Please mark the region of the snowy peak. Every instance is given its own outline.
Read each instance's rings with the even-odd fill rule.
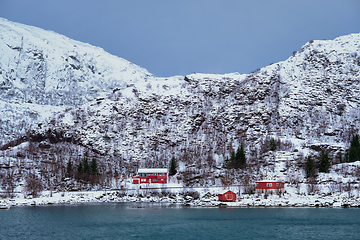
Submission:
[[[99,97],[105,96],[115,90],[123,89],[132,84],[155,78],[148,71],[124,59],[111,55],[100,48],[76,41],[54,32],[13,22],[0,18],[0,110],[1,114],[0,133],[0,143],[15,139],[39,122],[68,106],[81,105]]]
[[[46,105],[70,105],[81,104],[111,91],[116,88],[125,88],[128,84],[152,77],[146,70],[121,58],[111,55],[100,48],[72,40],[62,35],[41,29],[16,23],[0,18],[0,50],[1,54],[0,65],[0,95],[2,100],[25,102]]]

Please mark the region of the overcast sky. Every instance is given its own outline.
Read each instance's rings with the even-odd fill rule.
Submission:
[[[161,77],[190,74],[194,72],[209,73],[227,73],[231,72],[248,73],[258,68],[286,59],[310,39],[333,39],[341,35],[360,32],[360,0],[354,0],[250,0],[148,0],[0,0],[0,16],[9,20],[50,30],[63,34],[70,38],[101,47],[110,53],[126,59],[146,69],[155,75]]]

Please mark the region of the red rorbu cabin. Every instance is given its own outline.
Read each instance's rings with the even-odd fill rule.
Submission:
[[[230,191],[225,192],[225,193],[217,195],[219,196],[219,201],[236,201],[236,194],[233,192],[229,190]]]
[[[256,184],[255,191],[258,193],[262,193],[273,192],[277,190],[283,190],[284,188],[284,182],[278,181],[274,181],[264,180],[262,181],[257,181]]]
[[[148,169],[138,169],[138,174],[137,176],[133,176],[132,179],[133,184],[154,183],[166,184],[167,182],[167,169],[165,168],[152,168]]]

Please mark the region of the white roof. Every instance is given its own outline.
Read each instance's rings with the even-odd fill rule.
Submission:
[[[259,181],[255,181],[258,182],[282,182],[282,183],[285,181],[279,180],[261,180]]]
[[[142,169],[138,169],[138,173],[167,173],[168,169],[167,171],[167,168],[144,168]]]

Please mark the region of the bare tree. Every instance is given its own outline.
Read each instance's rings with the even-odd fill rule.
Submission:
[[[245,174],[243,178],[244,192],[244,193],[251,194],[255,192],[255,189],[252,183],[253,183],[251,177],[251,175],[247,174]]]
[[[234,183],[234,178],[231,176],[230,175],[229,170],[225,170],[225,173],[223,177],[222,175],[221,179],[220,177],[222,185],[224,189],[228,188],[230,186]]]
[[[328,187],[331,194],[334,194],[337,190],[337,183],[335,182],[331,182],[329,186]]]
[[[344,191],[348,193],[348,194],[349,199],[352,195],[353,186],[352,185],[350,181],[349,181],[345,184],[344,185]]]
[[[26,178],[25,187],[25,193],[26,191],[27,195],[31,195],[34,197],[38,197],[39,195],[43,190],[43,185],[40,178],[34,173],[30,172]]]
[[[336,183],[337,187],[337,191],[341,194],[343,191],[343,182],[342,184],[341,180],[337,182]]]
[[[314,194],[317,190],[318,192],[318,186],[317,182],[315,178],[310,178],[307,185],[307,191],[309,195],[312,194]]]
[[[2,181],[2,187],[5,191],[5,197],[9,197],[10,198],[14,197],[14,190],[16,186],[16,182],[15,173],[14,169],[10,168],[3,174]]]
[[[195,184],[197,179],[196,176],[196,172],[195,174],[194,170],[193,170],[188,169],[183,172],[182,173],[182,180],[184,184],[184,186],[189,187],[193,187]]]

